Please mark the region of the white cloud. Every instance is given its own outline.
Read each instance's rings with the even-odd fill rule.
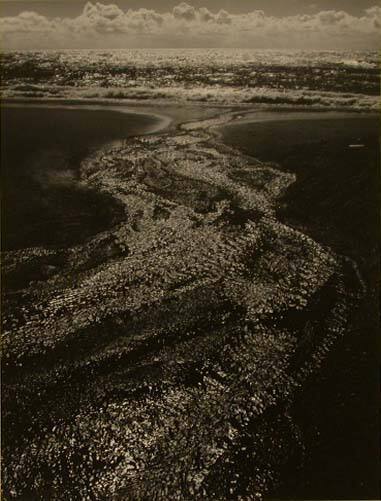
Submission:
[[[228,13],[228,12],[224,10],[220,10],[215,19],[215,21],[219,24],[231,24],[232,22],[233,16]]]
[[[184,2],[183,2],[173,8],[173,16],[177,19],[182,19],[188,21],[194,21],[196,18],[196,9],[192,6]]]
[[[362,16],[356,17],[342,11],[329,10],[306,15],[298,15],[279,18],[265,15],[264,11],[255,11],[245,14],[233,14],[223,10],[212,12],[205,7],[197,8],[185,2],[175,6],[171,12],[161,14],[153,10],[143,9],[122,11],[117,5],[88,2],[79,16],[75,18],[47,18],[34,12],[23,12],[17,16],[0,18],[0,29],[2,40],[2,47],[9,48],[111,47],[168,46],[215,46],[330,48],[350,47],[357,48],[378,48],[381,23],[381,7],[375,6],[365,10]]]
[[[104,5],[98,2],[95,4],[90,3],[92,2],[87,2],[84,8],[83,13],[85,17],[93,18],[97,18],[102,17],[107,19],[112,20],[120,16],[123,16],[123,12],[120,8],[113,4]]]
[[[214,16],[215,17],[207,8],[203,7],[199,9],[199,17],[201,22],[206,22],[214,20]]]

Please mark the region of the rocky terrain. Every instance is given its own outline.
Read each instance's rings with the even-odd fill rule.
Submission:
[[[316,371],[335,342],[345,331],[349,313],[362,289],[350,261],[339,257],[304,234],[279,222],[276,213],[278,199],[295,180],[294,175],[260,162],[222,144],[216,127],[235,118],[227,113],[214,119],[188,123],[162,134],[137,137],[94,153],[85,159],[80,166],[80,182],[114,198],[124,209],[123,220],[73,247],[27,248],[7,252],[4,257],[3,342],[3,440],[4,492],[8,499],[132,499],[242,499],[260,499],[276,487],[282,467],[303,460],[304,440],[288,409],[312,372]]]

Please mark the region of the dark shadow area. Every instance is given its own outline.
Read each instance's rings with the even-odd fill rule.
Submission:
[[[4,107],[1,111],[2,134],[1,139],[2,187],[3,192],[2,205],[2,250],[24,248],[32,246],[42,246],[65,247],[79,243],[91,236],[115,224],[123,215],[123,209],[112,196],[103,195],[79,182],[79,166],[82,159],[93,150],[110,141],[147,132],[160,119],[146,115],[136,115],[106,110],[30,107]]]
[[[298,178],[279,202],[278,214],[285,223],[298,229],[342,255],[347,256],[357,263],[360,273],[366,284],[367,290],[358,307],[354,312],[346,336],[330,354],[322,370],[309,383],[291,409],[297,424],[302,430],[306,447],[306,462],[299,471],[284,469],[281,488],[270,497],[279,499],[378,499],[380,494],[379,472],[377,467],[379,460],[379,319],[380,233],[380,160],[378,119],[359,115],[359,118],[345,118],[306,120],[287,120],[233,125],[222,129],[225,142],[263,161],[277,162],[279,168],[294,172]]]

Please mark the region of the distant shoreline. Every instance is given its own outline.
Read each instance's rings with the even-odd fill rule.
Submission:
[[[363,115],[379,116],[378,110],[353,108],[346,106],[329,107],[325,106],[315,106],[302,104],[276,103],[278,104],[260,103],[229,103],[193,101],[184,100],[183,102],[179,102],[168,99],[143,99],[145,100],[133,99],[93,98],[72,98],[64,97],[60,98],[40,97],[5,97],[0,99],[0,109],[4,106],[21,106],[19,105],[31,106],[42,105],[40,106],[91,107],[88,109],[101,108],[112,109],[116,111],[125,112],[132,112],[162,117],[161,108],[165,108],[164,116],[167,117],[171,115],[173,110],[181,108],[185,109],[216,110],[229,110],[235,113],[241,112],[245,115],[260,112],[279,114],[277,113],[315,113],[318,115],[325,113],[353,114],[354,116]],[[140,112],[142,108],[148,110],[144,113]],[[250,119],[251,122],[259,119]]]

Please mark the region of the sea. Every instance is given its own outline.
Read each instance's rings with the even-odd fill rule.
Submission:
[[[221,49],[122,49],[118,50],[67,50],[23,51],[1,52],[2,97],[101,98],[120,100],[131,99],[143,101],[150,100],[169,100],[179,102],[199,102],[229,104],[273,104],[306,105],[316,107],[348,107],[360,109],[376,109],[379,95],[379,56],[377,51],[328,51]]]

